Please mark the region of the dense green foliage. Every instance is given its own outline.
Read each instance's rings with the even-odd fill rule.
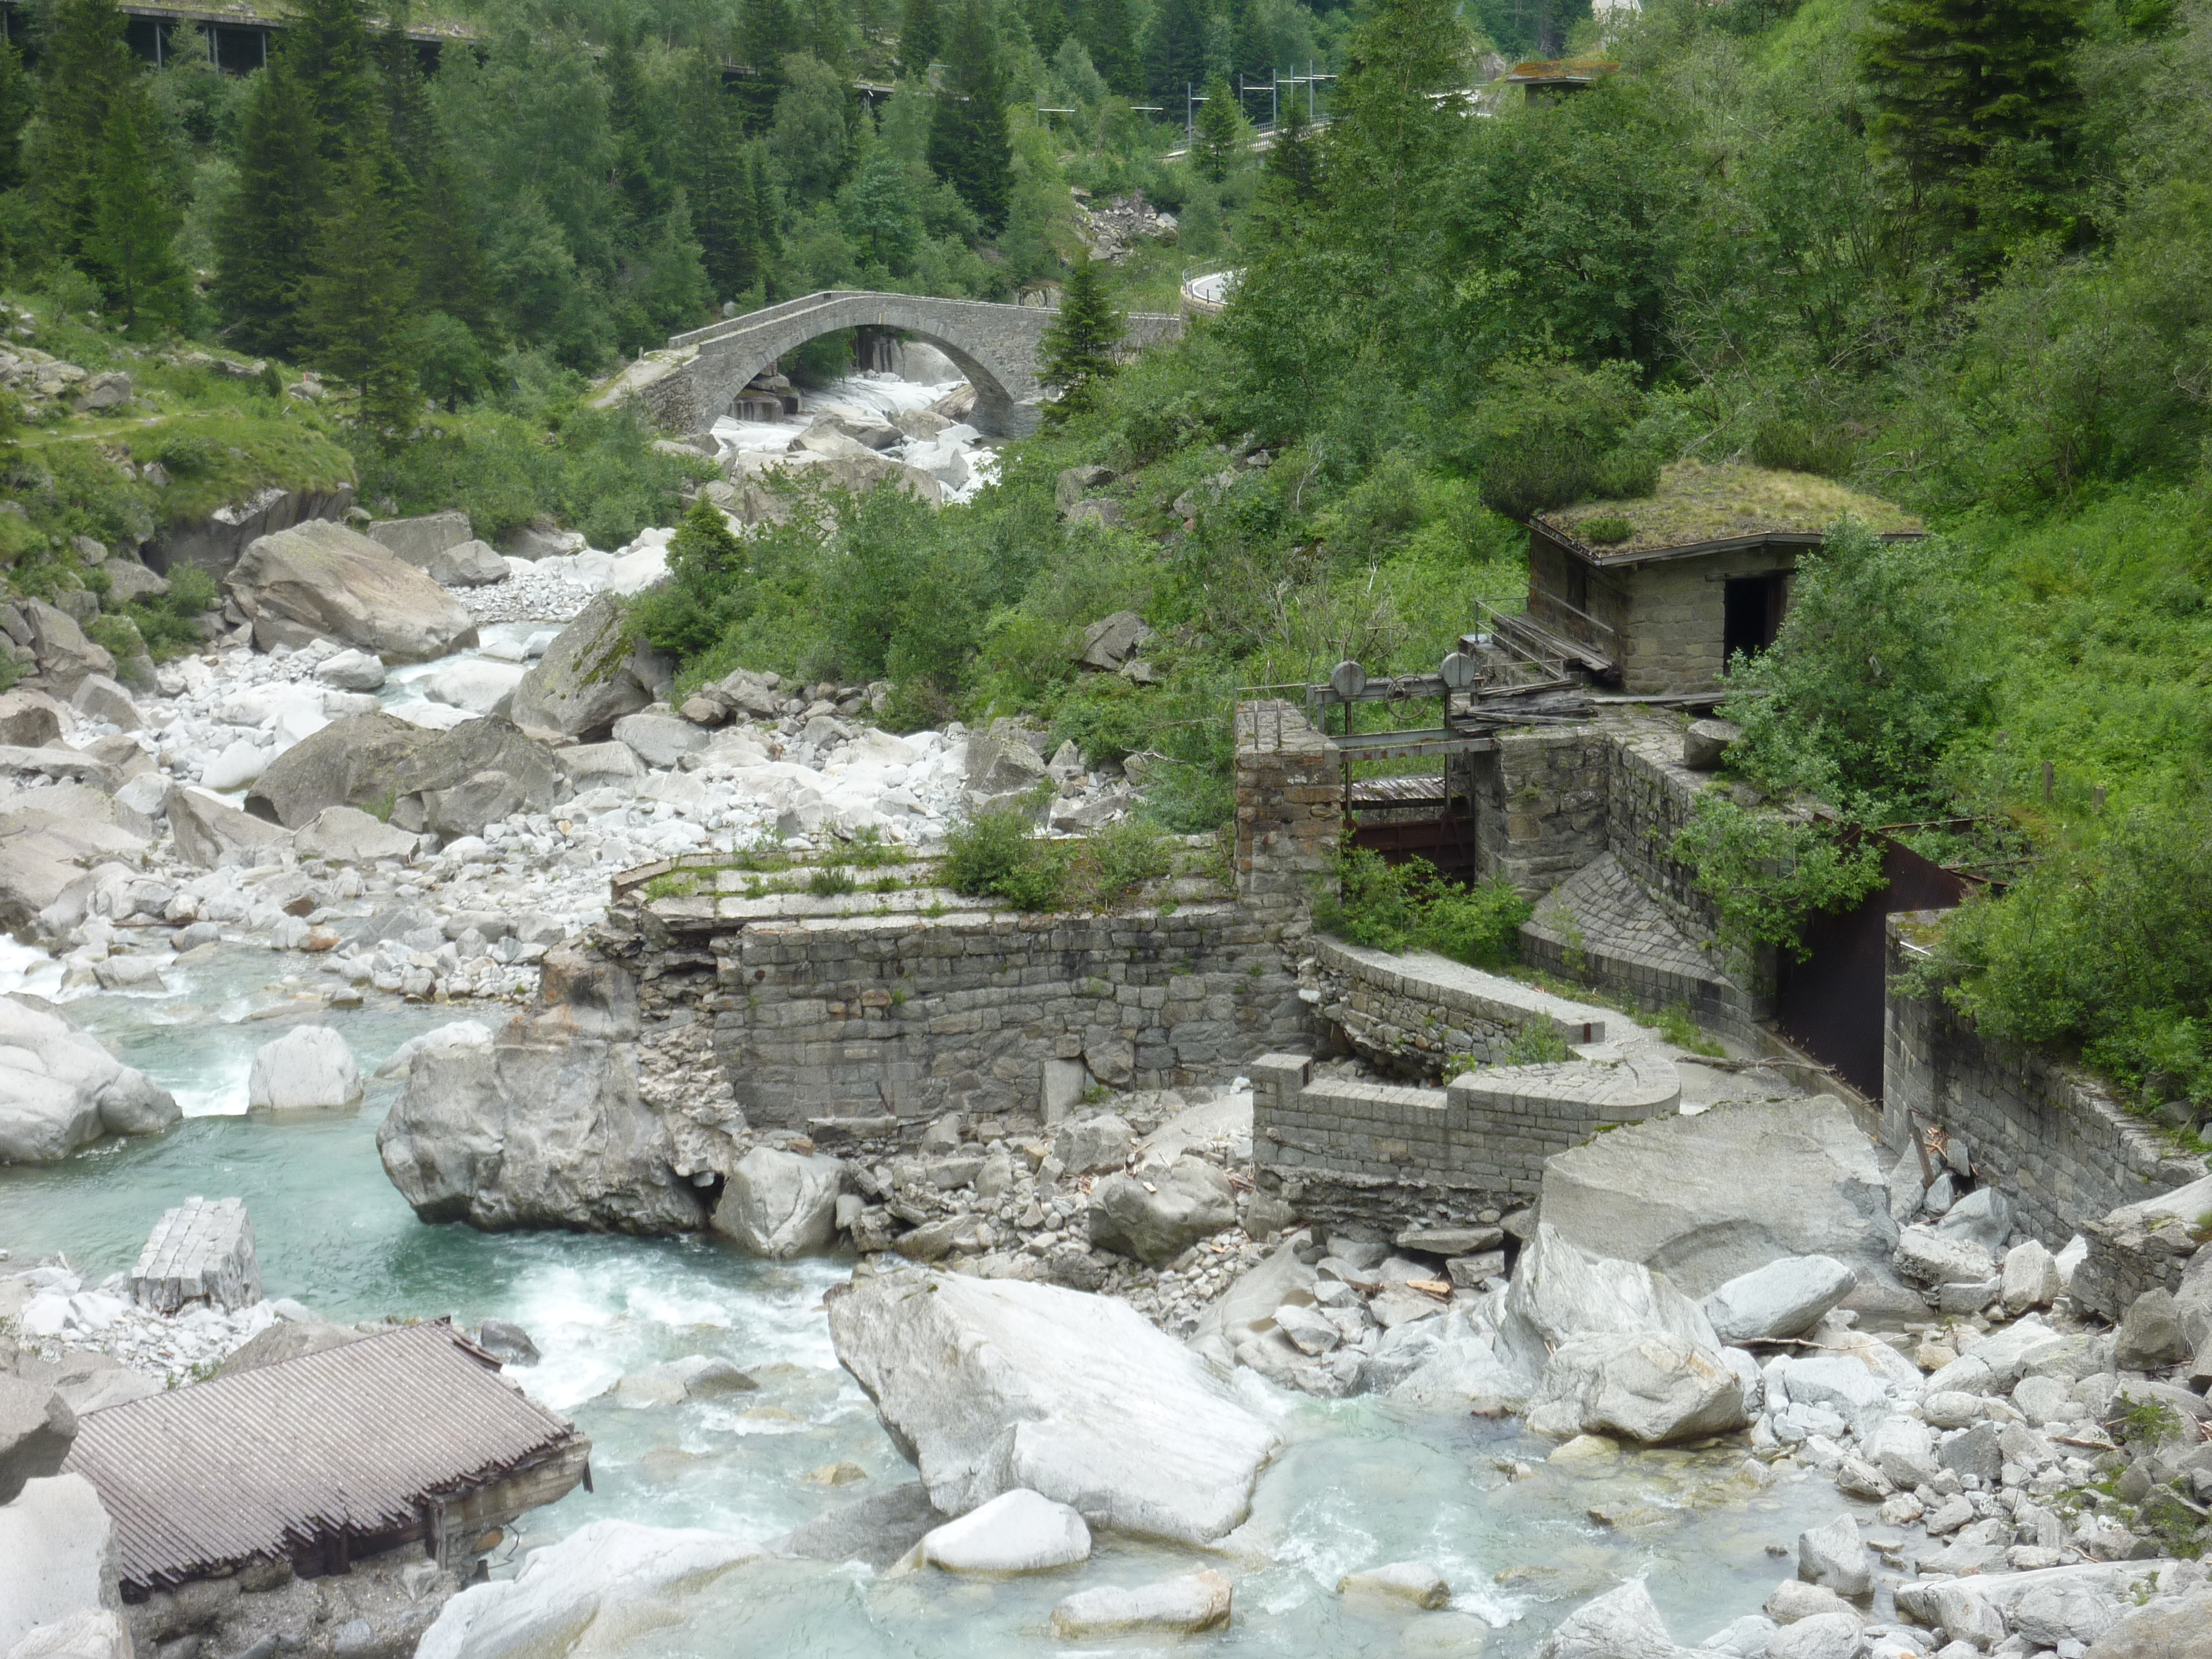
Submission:
[[[1316,926],[1360,945],[1396,951],[1423,948],[1478,967],[1501,968],[1518,959],[1518,929],[1533,908],[1507,882],[1495,880],[1470,886],[1445,878],[1427,861],[1416,857],[1393,866],[1371,850],[1347,848],[1339,860],[1334,892],[1316,905]]]
[[[964,896],[1000,898],[1018,909],[1034,911],[1074,908],[1108,909],[1125,902],[1143,883],[1170,873],[1176,866],[1175,845],[1146,822],[1125,819],[1080,840],[1049,840],[1036,838],[1028,815],[1002,811],[981,815],[957,827],[949,837],[941,874],[945,885]]]

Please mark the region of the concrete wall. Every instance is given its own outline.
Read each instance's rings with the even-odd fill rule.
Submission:
[[[1323,994],[1322,1015],[1341,1029],[1355,1052],[1398,1074],[1434,1078],[1477,1064],[1504,1065],[1534,1028],[1569,1046],[1605,1040],[1605,1023],[1536,989],[1488,976],[1427,952],[1400,957],[1316,936],[1310,944]]]
[[[1679,1081],[1665,1061],[1601,1066],[1577,1062],[1468,1073],[1440,1090],[1312,1079],[1310,1063],[1297,1054],[1268,1055],[1253,1063],[1255,1164],[1263,1183],[1275,1186],[1312,1216],[1402,1224],[1419,1218],[1466,1219],[1487,1208],[1507,1210],[1534,1200],[1540,1191],[1544,1160],[1609,1126],[1672,1111],[1679,1105]]]
[[[2179,1153],[2166,1135],[2129,1114],[2099,1082],[2039,1052],[1984,1039],[1956,1012],[1935,999],[1909,995],[1901,980],[1917,961],[1925,958],[1929,932],[1941,926],[1941,913],[1907,912],[1888,918],[1882,1134],[1892,1152],[1904,1153],[1917,1127],[1936,1126],[1965,1142],[1977,1178],[2002,1188],[2013,1201],[2021,1226],[2055,1248],[2097,1217],[2203,1178],[2204,1160]]]

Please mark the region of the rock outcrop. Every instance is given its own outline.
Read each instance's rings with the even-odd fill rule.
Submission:
[[[387,662],[425,661],[477,643],[477,624],[466,611],[432,579],[374,542],[341,526],[315,520],[260,538],[249,546],[224,579],[224,591],[252,624],[256,644],[265,651],[279,644],[297,647],[319,637],[372,652]]]
[[[846,1176],[842,1164],[834,1158],[800,1155],[763,1146],[752,1149],[732,1168],[711,1220],[712,1228],[750,1255],[780,1261],[827,1247],[835,1237],[836,1202]]]
[[[1221,1537],[1245,1518],[1255,1476],[1280,1445],[1276,1434],[1194,1356],[1121,1302],[1047,1285],[908,1272],[876,1277],[832,1294],[829,1320],[839,1360],[871,1396],[893,1439],[913,1457],[938,1509],[961,1515],[1003,1492],[1024,1487],[1074,1507],[1093,1525],[1200,1545]]]
[[[634,635],[620,599],[604,592],[595,598],[562,630],[516,688],[510,710],[516,725],[592,741],[606,738],[617,720],[649,707],[672,680],[672,666]]]
[[[66,1474],[28,1482],[13,1501],[0,1508],[0,1653],[8,1653],[35,1629],[115,1603],[115,1582],[108,1558],[114,1530],[91,1482],[80,1474]]]
[[[1775,1105],[1724,1105],[1695,1116],[1664,1116],[1623,1127],[1547,1160],[1540,1214],[1568,1243],[1658,1269],[1689,1294],[1700,1297],[1780,1256],[1827,1255],[1869,1275],[1886,1275],[1897,1235],[1884,1179],[1869,1140],[1836,1097],[1821,1096]]]
[[[158,1133],[179,1121],[180,1114],[173,1097],[137,1069],[124,1065],[57,1012],[22,995],[0,996],[0,1163],[56,1162],[102,1135]]]
[[[676,1156],[666,1122],[640,1099],[633,1026],[618,1035],[564,1008],[538,1015],[519,1015],[489,1043],[424,1048],[410,1062],[406,1088],[378,1132],[378,1147],[389,1177],[424,1221],[463,1220],[486,1231],[541,1226],[655,1235],[695,1230],[705,1224],[705,1211],[693,1188],[672,1173]]]

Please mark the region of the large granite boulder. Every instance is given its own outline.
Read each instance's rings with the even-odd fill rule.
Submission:
[[[1126,1175],[1109,1176],[1093,1185],[1088,1214],[1089,1240],[1093,1248],[1113,1251],[1157,1267],[1163,1267],[1197,1242],[1237,1223],[1235,1193],[1224,1172],[1200,1159],[1186,1155],[1167,1170],[1145,1179]]]
[[[1537,1370],[1544,1367],[1552,1351],[1577,1337],[1669,1334],[1703,1352],[1717,1353],[1723,1346],[1706,1313],[1662,1275],[1633,1262],[1607,1259],[1578,1249],[1540,1222],[1515,1267],[1499,1327],[1499,1348],[1504,1355]]]
[[[238,809],[201,789],[172,782],[164,797],[163,810],[172,832],[174,853],[181,861],[209,869],[254,862],[263,848],[280,847],[291,839],[283,828],[261,817]]]
[[[331,805],[344,805],[387,817],[398,793],[398,771],[403,763],[435,741],[440,734],[381,713],[348,716],[323,727],[282,754],[265,769],[246,795],[246,811],[289,829],[299,829]]]
[[[1091,1524],[1198,1545],[1218,1539],[1245,1519],[1257,1471],[1279,1449],[1278,1435],[1194,1355],[1121,1302],[1042,1284],[902,1271],[831,1292],[829,1325],[839,1359],[871,1397],[894,1442],[915,1461],[938,1509],[961,1515],[1003,1492],[1024,1487],[1077,1509]]]
[[[94,674],[112,678],[117,671],[113,657],[102,647],[88,640],[76,620],[55,606],[39,600],[26,599],[16,603],[32,636],[30,643],[40,672],[54,692],[64,698],[71,697],[86,678]]]
[[[439,657],[477,642],[477,625],[469,612],[429,577],[367,538],[335,523],[311,520],[252,542],[222,581],[225,592],[252,623],[256,644],[265,651],[281,643],[295,648],[321,638],[372,652],[387,662],[415,662]]]
[[[463,722],[409,755],[396,769],[392,778],[398,797],[392,817],[399,827],[428,829],[452,836],[480,834],[486,825],[517,811],[543,811],[568,796],[570,785],[548,748],[525,735],[513,721],[494,715]]]
[[[1856,1278],[1849,1265],[1828,1256],[1787,1257],[1735,1278],[1705,1298],[1702,1305],[1723,1341],[1732,1344],[1788,1339],[1801,1335],[1850,1294]]]
[[[280,1112],[351,1108],[361,1102],[364,1091],[355,1055],[342,1033],[328,1027],[301,1025],[257,1050],[248,1078],[248,1103],[251,1109]]]
[[[114,1529],[91,1482],[80,1474],[65,1474],[28,1482],[14,1501],[0,1507],[0,1653],[9,1652],[35,1629],[116,1602],[115,1577],[109,1559]]]
[[[0,994],[0,1163],[57,1162],[102,1134],[144,1134],[161,1132],[179,1121],[181,1115],[173,1097],[136,1069],[124,1065],[58,1012],[29,997]]]
[[[846,1176],[842,1162],[834,1158],[800,1155],[763,1146],[752,1149],[730,1171],[710,1222],[714,1231],[729,1238],[749,1255],[779,1260],[826,1248],[835,1236],[836,1201]]]
[[[114,859],[135,866],[148,846],[147,838],[118,821],[124,816],[112,796],[87,786],[64,783],[18,794],[0,808],[0,928],[15,932],[31,927],[46,912],[86,878],[87,871]],[[82,920],[81,913],[66,923],[71,927]]]
[[[467,513],[455,508],[413,517],[374,520],[364,527],[365,536],[417,569],[428,568],[434,558],[471,540],[474,532]]]
[[[673,1173],[676,1154],[666,1122],[641,1100],[635,1045],[584,1030],[567,1009],[517,1017],[492,1042],[422,1049],[412,1059],[404,1091],[377,1133],[379,1150],[389,1178],[425,1222],[462,1220],[485,1231],[540,1227],[658,1235],[697,1230],[708,1218],[695,1189]]]
[[[731,1535],[702,1530],[658,1528],[616,1519],[588,1522],[564,1539],[532,1552],[512,1578],[474,1584],[447,1602],[415,1649],[416,1659],[546,1659],[577,1652],[611,1654],[625,1651],[625,1638],[682,1621],[686,1607],[726,1576],[763,1558],[760,1546]]]
[[[1730,1280],[1784,1255],[1826,1255],[1844,1261],[1867,1279],[1886,1278],[1898,1233],[1873,1146],[1838,1098],[1822,1096],[1771,1105],[1722,1105],[1697,1116],[1668,1116],[1627,1126],[1547,1159],[1539,1215],[1563,1239],[1590,1251],[1657,1268],[1690,1295],[1705,1297]]]
[[[1550,1634],[1538,1650],[1539,1659],[1686,1659],[1687,1651],[1674,1643],[1643,1580],[1632,1579],[1573,1610]]]
[[[634,631],[620,599],[604,592],[595,598],[563,629],[515,689],[510,712],[517,725],[593,741],[608,737],[616,720],[651,705],[672,680],[672,665],[651,649]]]
[[[13,1501],[27,1481],[58,1474],[77,1434],[76,1415],[62,1395],[51,1387],[0,1373],[0,1506]]]
[[[1603,1434],[1653,1444],[1735,1431],[1747,1422],[1741,1379],[1720,1354],[1669,1333],[1654,1332],[1636,1335],[1609,1334],[1575,1338],[1561,1345],[1550,1358],[1528,1412],[1531,1429],[1564,1437],[1577,1433]]]

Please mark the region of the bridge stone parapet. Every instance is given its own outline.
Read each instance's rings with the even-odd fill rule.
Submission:
[[[665,429],[690,433],[705,430],[725,414],[752,379],[812,339],[842,330],[866,326],[893,330],[936,346],[966,375],[976,392],[973,422],[985,433],[1013,437],[1035,429],[1042,388],[1039,377],[1042,337],[1056,313],[1046,308],[867,291],[830,290],[800,297],[672,337],[665,350],[647,354],[611,381],[596,401],[602,407],[635,397]],[[1121,348],[1126,355],[1181,335],[1184,319],[1175,314],[1129,313]]]

